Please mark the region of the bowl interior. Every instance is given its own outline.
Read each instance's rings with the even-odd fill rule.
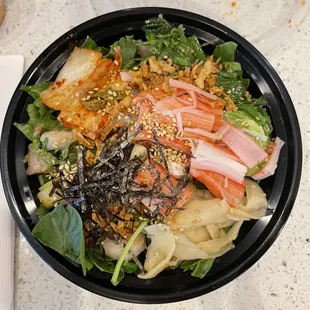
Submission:
[[[143,38],[143,33],[140,29],[145,19],[163,13],[168,21],[178,24],[183,24],[188,34],[196,34],[201,41],[210,41],[216,43],[232,40],[238,44],[236,60],[241,63],[244,73],[251,81],[249,89],[253,96],[267,95],[274,128],[274,136],[278,136],[286,142],[280,157],[276,174],[260,183],[268,198],[268,208],[267,215],[259,221],[250,221],[243,224],[234,249],[217,259],[212,269],[203,280],[191,277],[189,273],[184,273],[180,270],[166,271],[155,278],[147,281],[138,279],[135,275],[126,275],[123,281],[115,288],[110,282],[110,276],[94,269],[84,278],[79,267],[75,265],[55,252],[43,246],[31,235],[31,231],[38,219],[35,213],[37,206],[36,196],[38,185],[37,177],[27,177],[23,161],[28,143],[25,138],[12,124],[16,122],[23,122],[27,120],[26,105],[32,101],[26,94],[16,90],[7,114],[3,130],[1,151],[3,182],[12,212],[19,227],[29,242],[42,258],[57,271],[75,283],[96,293],[112,298],[133,302],[142,302],[153,303],[177,301],[197,296],[213,290],[233,279],[254,263],[267,249],[272,243],[286,220],[293,205],[299,182],[301,163],[301,148],[299,127],[291,101],[280,79],[264,58],[245,40],[225,27],[201,16],[177,10],[154,8],[116,12],[99,17],[72,30],[60,38],[41,54],[22,79],[21,84],[34,84],[39,81],[53,79],[68,57],[75,44],[80,45],[88,34],[100,45],[108,46],[124,35],[133,35],[137,38]],[[212,53],[213,46],[208,46],[205,52]]]

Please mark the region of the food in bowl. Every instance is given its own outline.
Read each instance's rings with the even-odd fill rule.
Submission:
[[[29,121],[25,124],[15,124],[31,142],[25,159],[28,175],[38,175],[41,186],[37,196],[40,203],[37,213],[40,220],[31,232],[40,242],[81,265],[84,274],[95,266],[100,270],[112,274],[111,282],[116,286],[126,273],[136,273],[140,279],[151,279],[167,268],[180,268],[202,279],[211,268],[214,260],[233,248],[243,221],[259,219],[266,213],[267,197],[257,182],[274,174],[281,149],[284,143],[279,137],[272,138],[272,123],[267,111],[268,107],[266,97],[254,98],[247,90],[250,81],[243,77],[242,68],[234,58],[237,44],[229,42],[216,46],[212,55],[206,55],[203,49],[207,43],[201,44],[195,36],[187,37],[182,25],[175,27],[160,16],[146,21],[144,28],[146,39],[142,41],[130,36],[122,37],[109,48],[100,47],[90,37],[79,47],[75,47],[54,82],[40,82],[33,86],[22,86],[36,101],[27,106]]]

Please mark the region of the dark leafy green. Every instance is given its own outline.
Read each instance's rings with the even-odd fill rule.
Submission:
[[[227,42],[220,45],[216,46],[215,51],[214,49],[213,56],[216,58],[220,58],[221,63],[232,62],[234,62],[235,58],[235,52],[237,48],[237,44],[233,42]]]
[[[242,71],[236,63],[229,63],[229,65],[217,74],[216,85],[222,87],[225,91],[234,101],[237,105],[244,98],[245,92],[247,89],[249,85],[249,79],[244,79],[242,76]]]
[[[90,37],[88,36],[84,42],[81,46],[81,48],[87,48],[95,50],[101,52],[104,56],[108,54],[110,51],[110,49],[104,47],[98,46],[96,42]]]
[[[216,85],[224,88],[225,92],[229,94],[236,104],[241,100],[243,100],[244,95],[249,85],[249,79],[243,79],[243,72],[240,64],[234,61],[235,59],[235,53],[237,46],[237,44],[233,42],[227,42],[217,46],[212,54],[216,58],[220,58],[220,61],[223,65],[223,70],[218,73],[217,76]]]
[[[81,46],[83,48],[89,48],[101,52],[103,56],[109,58],[114,57],[115,51],[114,53],[114,48],[119,45],[120,49],[120,53],[122,57],[122,69],[130,69],[137,65],[139,62],[137,58],[137,45],[142,43],[140,40],[136,40],[131,36],[126,36],[117,41],[111,45],[109,49],[104,47],[99,47],[96,43],[92,38],[88,37],[85,41]]]
[[[139,61],[137,61],[137,44],[142,42],[140,41],[134,40],[133,36],[128,36],[121,38],[118,43],[120,47],[120,51],[122,58],[122,69],[130,69],[137,65]]]
[[[46,246],[51,248],[61,254],[82,265],[84,275],[86,275],[87,265],[85,259],[85,250],[83,230],[83,224],[80,216],[76,209],[69,205],[67,207],[61,206],[56,206],[54,210],[43,217],[37,224],[32,231],[32,234],[42,243]]]
[[[112,274],[114,270],[117,262],[103,257],[102,253],[99,250],[95,249],[87,249],[86,252],[93,263],[100,271],[110,273]],[[117,284],[123,279],[124,275],[124,273],[136,273],[138,270],[138,266],[133,262],[124,262],[119,273],[117,280]]]
[[[35,211],[37,212],[35,212],[37,216],[38,216],[40,220],[46,215],[52,211],[54,209],[49,208],[51,209],[46,208],[42,206],[41,206]]]
[[[60,157],[61,161],[70,161],[71,165],[72,164],[77,162],[77,148],[78,143],[72,143],[60,151]]]
[[[148,20],[147,20],[143,29],[145,32],[147,41],[146,43],[150,46],[152,55],[156,56],[157,60],[168,58],[172,59],[173,63],[182,68],[191,66],[196,60],[200,61],[204,61],[206,58],[205,54],[196,36],[187,37],[185,34],[184,27],[181,25],[174,27],[161,16]]]
[[[94,266],[94,263],[92,259],[90,257],[86,249],[85,254],[85,262],[86,268],[89,272]]]
[[[40,93],[49,87],[50,83],[46,82],[40,82],[35,85],[31,86],[22,86],[21,89],[25,91],[35,99],[35,101],[27,106],[27,111],[29,116],[29,120],[25,124],[21,124],[15,123],[13,124],[31,141],[33,141],[35,134],[35,130],[39,128],[39,126],[42,127],[40,131],[41,133],[47,130],[50,130],[61,126],[57,119],[52,110],[45,106],[42,102],[40,98]]]
[[[126,273],[137,273],[139,268],[138,267],[134,262],[129,261],[127,262],[125,261],[122,266],[122,270]]]
[[[212,259],[198,260],[194,260],[186,261],[180,265],[180,268],[183,269],[184,272],[189,271],[191,271],[191,275],[198,278],[203,279],[210,270],[213,264],[215,259],[213,257]]]

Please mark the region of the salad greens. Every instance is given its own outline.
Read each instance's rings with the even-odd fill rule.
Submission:
[[[249,84],[249,79],[243,79],[243,72],[240,63],[235,62],[235,53],[237,46],[234,42],[228,42],[216,47],[213,54],[214,58],[219,58],[224,67],[222,71],[218,73],[216,83],[217,86],[223,87],[225,91],[234,101],[238,109],[237,111],[226,111],[223,118],[237,127],[242,129],[242,128],[253,131],[261,135],[252,138],[263,148],[266,149],[270,141],[273,128],[270,117],[266,112],[267,102],[265,94],[259,98],[253,98],[245,95]],[[266,136],[266,140],[262,140],[259,136]],[[262,168],[262,165],[258,165],[260,166],[256,168]]]
[[[112,274],[114,273],[116,262],[110,259],[106,258],[104,258],[102,254],[99,250],[95,249],[87,249],[86,252],[90,260],[100,271],[105,272]],[[117,277],[116,281],[114,285],[117,285],[123,278],[126,272],[127,273],[137,273],[138,271],[138,266],[133,262],[124,262],[122,265]]]
[[[205,276],[210,270],[213,264],[215,259],[213,257],[212,259],[208,259],[202,260],[204,259],[198,260],[192,260],[183,262],[180,266],[180,267],[184,272],[189,271],[191,271],[191,275],[198,278],[203,279]]]
[[[46,82],[40,82],[35,85],[31,86],[22,86],[21,89],[26,92],[36,100],[32,104],[27,104],[27,111],[29,116],[29,120],[25,124],[21,124],[15,123],[14,124],[30,141],[34,141],[36,131],[42,132],[53,129],[56,127],[60,127],[61,125],[58,121],[56,116],[53,114],[54,112],[43,104],[40,98],[40,93],[49,87],[50,83]]]
[[[42,243],[46,246],[69,258],[73,261],[82,265],[84,275],[86,275],[85,246],[84,242],[83,225],[80,215],[74,207],[67,205],[66,207],[60,206],[56,206],[54,210],[43,217],[37,224],[32,231],[32,234]]]
[[[142,222],[127,243],[123,252],[117,262],[103,256],[100,250],[92,248],[85,249],[85,245],[82,219],[77,209],[70,205],[64,206],[55,206],[51,204],[53,183],[43,175],[39,175],[39,180],[41,185],[40,192],[46,191],[45,196],[36,212],[40,220],[31,232],[43,244],[75,262],[81,264],[84,275],[95,266],[101,271],[112,274],[111,284],[116,285],[123,279],[125,273],[138,273],[137,263],[124,261],[127,253],[139,234],[147,224],[147,221]],[[191,66],[195,63],[203,63],[207,58],[200,43],[195,35],[187,37],[183,26],[174,27],[161,16],[148,20],[143,28],[145,35],[145,41],[137,40],[132,36],[125,36],[114,43],[108,48],[99,46],[92,38],[88,37],[81,47],[95,50],[101,52],[103,57],[112,58],[115,53],[114,47],[119,46],[122,59],[122,69],[127,70],[131,69],[138,65],[143,58],[139,51],[141,46],[147,49],[148,53],[144,58],[154,55],[158,60],[169,59],[181,69]],[[240,63],[235,62],[235,53],[238,46],[233,42],[228,42],[215,47],[213,57],[219,60],[223,67],[216,77],[216,86],[223,88],[237,106],[237,111],[224,111],[224,119],[237,127],[257,134],[256,136],[251,136],[262,148],[266,149],[271,141],[272,127],[271,120],[266,110],[267,104],[266,95],[259,98],[251,98],[246,92],[250,82],[249,79],[243,77],[243,72]],[[39,94],[50,86],[50,82],[41,82],[33,86],[24,86],[20,88],[33,97],[34,102],[26,107],[30,119],[24,124],[13,123],[31,142],[29,150],[34,151],[43,161],[46,168],[50,170],[63,163],[77,163],[77,143],[73,143],[61,150],[48,151],[46,147],[47,141],[40,142],[40,135],[44,132],[63,126],[58,122],[56,113],[43,104]],[[211,259],[186,261],[170,269],[180,268],[184,271],[190,271],[192,276],[203,279],[211,268],[215,259]],[[268,158],[247,171],[247,176],[251,176],[260,170],[266,165]],[[231,226],[223,229],[228,232]]]
[[[122,69],[131,69],[139,63],[141,59],[138,58],[137,47],[142,41],[133,39],[133,36],[126,36],[117,41],[111,45],[109,49],[104,47],[99,47],[96,43],[92,38],[88,37],[85,41],[81,46],[83,48],[89,48],[101,52],[103,55],[103,57],[111,58],[115,55],[114,49],[116,46],[120,46],[120,53],[122,57]]]
[[[174,27],[161,16],[148,20],[143,28],[147,40],[145,44],[150,47],[150,53],[160,60],[161,59],[170,58],[174,64],[178,65],[182,69],[191,66],[196,60],[201,61],[205,61],[206,56],[196,36],[186,37],[183,25],[179,25],[178,27]]]
[[[114,47],[119,46],[122,59],[122,69],[131,69],[141,62],[141,55],[138,54],[138,46],[144,46],[148,48],[149,52],[149,56],[154,55],[158,60],[170,58],[173,62],[181,68],[185,68],[191,66],[196,60],[201,61],[205,61],[206,57],[201,45],[195,35],[187,37],[183,26],[174,27],[159,14],[159,17],[153,18],[147,21],[144,27],[142,28],[145,33],[146,41],[136,40],[131,36],[125,36],[110,46],[110,49],[98,47],[94,40],[88,37],[81,47],[84,48],[90,48],[102,52],[104,57],[114,57]]]

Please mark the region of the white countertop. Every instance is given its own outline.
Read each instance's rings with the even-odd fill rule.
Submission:
[[[42,261],[18,232],[16,238],[15,284],[16,282],[15,301],[15,309],[62,309],[66,310],[101,309],[129,310],[134,309],[164,309],[179,310],[183,309],[200,310],[221,310],[266,309],[270,310],[309,309],[310,301],[310,190],[309,140],[310,128],[310,60],[309,56],[310,44],[310,18],[308,18],[289,39],[267,57],[282,78],[293,100],[299,119],[303,137],[304,155],[303,175],[298,196],[292,213],[284,229],[276,241],[264,256],[253,267],[238,278],[221,289],[202,297],[183,302],[165,305],[135,305],[103,298],[78,287],[59,275]],[[7,0],[7,9],[5,21],[0,27],[0,54],[23,54],[26,59],[26,69],[46,47],[67,30],[94,16],[95,13],[88,0],[34,0],[30,1],[18,0]],[[144,5],[163,5],[165,1],[150,1],[112,1],[116,8]],[[199,11],[198,0],[185,1],[169,0],[171,6]],[[110,1],[102,0],[105,4],[105,11],[111,10]],[[255,1],[261,3],[269,2],[268,0]],[[92,1],[98,6],[99,0]]]

